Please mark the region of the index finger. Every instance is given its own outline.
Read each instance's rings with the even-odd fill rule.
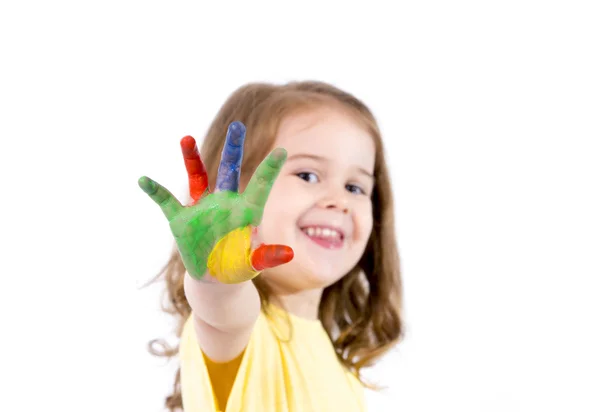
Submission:
[[[269,195],[272,187],[287,157],[287,153],[285,149],[281,148],[277,148],[270,153],[261,163],[258,167],[250,180],[246,189],[243,194],[243,196],[246,202],[262,211]],[[262,216],[261,212],[257,218],[259,221]],[[252,223],[258,224],[258,221]]]
[[[223,148],[221,160],[218,170],[215,189],[219,191],[237,191],[239,185],[240,169],[243,156],[243,151],[246,129],[242,122],[231,122],[228,128],[225,144]]]

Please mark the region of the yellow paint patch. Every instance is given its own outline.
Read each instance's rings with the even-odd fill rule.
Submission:
[[[247,227],[234,230],[230,232],[218,241],[208,258],[207,266],[211,275],[221,282],[227,284],[240,283],[251,279],[257,276],[259,272],[254,271],[250,263],[251,243],[251,229],[248,225]]]

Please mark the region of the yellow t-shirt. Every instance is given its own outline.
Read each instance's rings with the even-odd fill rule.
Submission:
[[[241,360],[224,412],[365,412],[363,388],[358,379],[339,362],[330,340],[320,321],[312,321],[289,314],[270,304],[268,316],[261,311]],[[181,382],[184,412],[219,412],[203,354],[197,341],[191,316],[184,326],[180,344]]]

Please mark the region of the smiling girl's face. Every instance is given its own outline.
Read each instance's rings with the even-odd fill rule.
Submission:
[[[269,244],[282,244],[290,246],[294,251],[294,259],[289,263],[276,268],[267,270],[261,275],[278,289],[290,292],[328,287],[348,273],[358,262],[363,254],[373,226],[371,195],[374,186],[375,144],[370,134],[343,109],[335,107],[322,107],[308,112],[304,112],[285,118],[279,128],[274,146],[287,149],[288,157],[270,193],[259,230],[259,241]]]

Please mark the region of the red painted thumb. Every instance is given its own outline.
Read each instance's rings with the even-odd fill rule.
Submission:
[[[292,260],[294,255],[292,248],[282,245],[267,245],[261,244],[257,249],[252,252],[251,259],[251,263],[255,271],[260,271],[287,263]]]

